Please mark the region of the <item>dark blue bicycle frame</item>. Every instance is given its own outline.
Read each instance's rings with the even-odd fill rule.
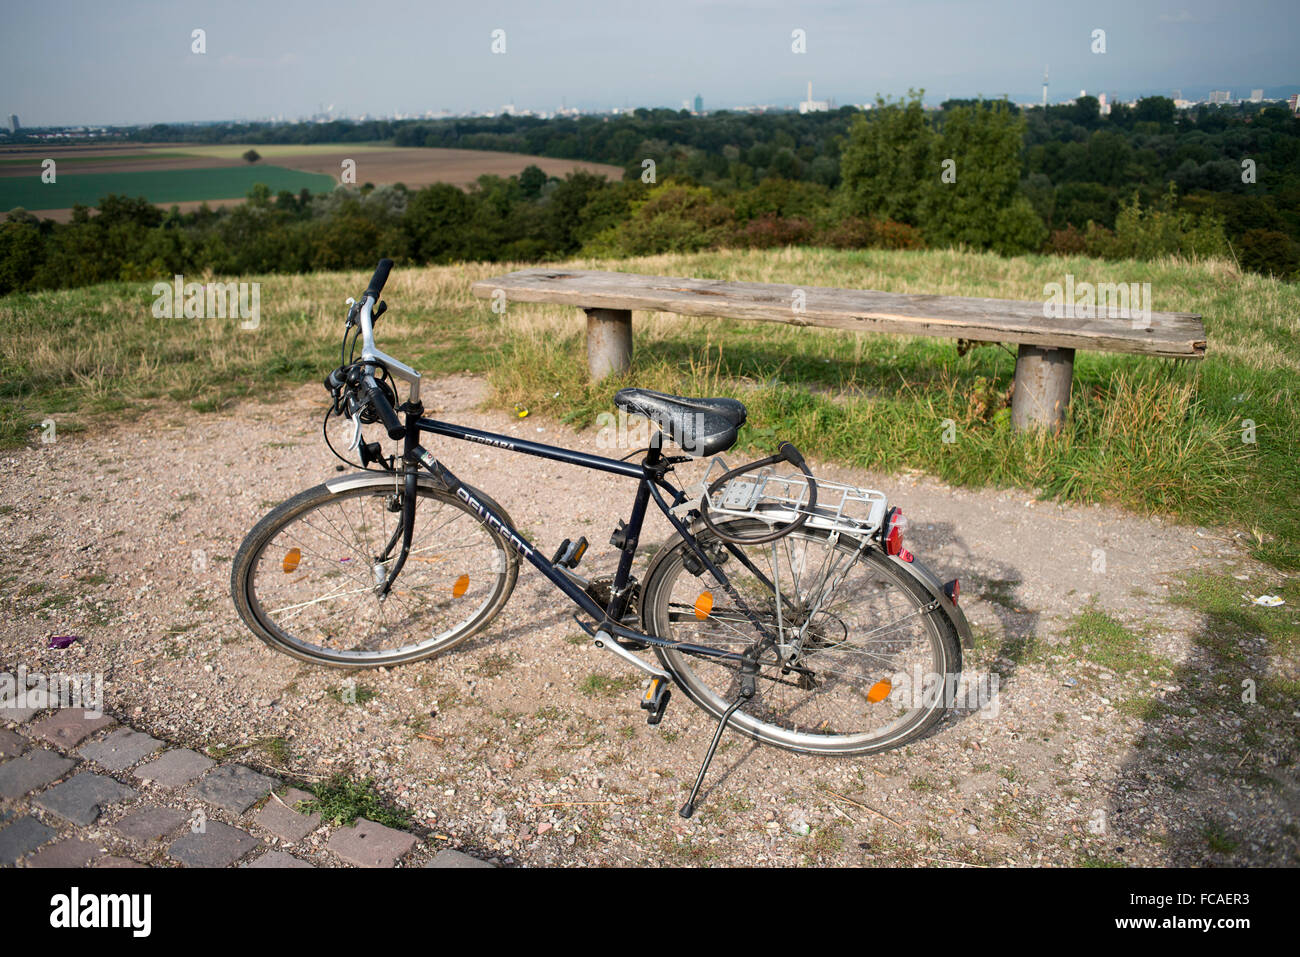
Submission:
[[[732,593],[729,580],[705,552],[689,529],[670,510],[684,501],[686,494],[666,480],[661,433],[655,433],[642,463],[619,460],[421,417],[413,421],[408,415],[403,457],[406,467],[409,508],[413,514],[415,471],[422,466],[481,517],[486,524],[499,530],[509,543],[551,582],[596,621],[595,628],[626,639],[707,657],[743,662],[754,660],[736,653],[650,635],[620,624],[628,600],[625,593],[649,502],[651,497],[721,586]],[[624,529],[626,538],[611,590],[611,606],[602,609],[587,592],[564,574],[498,512],[492,505],[477,498],[470,489],[417,441],[420,433],[429,433],[637,479],[638,487],[630,518]],[[672,496],[671,505],[663,499],[660,488]]]

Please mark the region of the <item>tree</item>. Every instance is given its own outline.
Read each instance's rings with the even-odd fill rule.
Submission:
[[[910,91],[908,100],[890,103],[879,97],[871,116],[859,115],[852,126],[841,160],[842,197],[847,214],[865,218],[888,219],[912,225],[918,224],[918,211],[925,184],[929,178],[934,132],[927,122],[921,106],[922,91]]]
[[[539,195],[543,186],[547,183],[548,178],[545,172],[535,165],[528,165],[519,175],[519,180],[524,196],[531,199]]]
[[[934,139],[923,188],[920,225],[928,241],[942,243],[963,243],[978,249],[990,248],[1005,255],[1012,255],[1038,248],[1046,237],[1046,230],[1028,198],[1019,193],[1020,154],[1025,122],[1023,117],[1011,112],[1003,102],[997,101],[954,108],[946,118],[941,133]]]
[[[257,162],[261,157],[256,150],[250,148],[249,150],[242,154],[242,157],[247,163],[252,164]]]

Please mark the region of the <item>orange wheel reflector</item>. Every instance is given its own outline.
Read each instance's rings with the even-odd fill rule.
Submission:
[[[467,592],[469,585],[469,578],[468,574],[462,574],[456,581],[452,590],[453,597],[460,598]]]
[[[874,684],[869,690],[867,694],[867,700],[872,703],[878,703],[887,698],[892,689],[892,684],[887,678]]]
[[[299,548],[295,547],[287,552],[283,560],[282,565],[283,570],[286,574],[294,572],[299,566],[301,559],[301,552]]]
[[[714,600],[711,592],[705,591],[699,595],[694,605],[694,613],[698,620],[704,620],[709,616],[714,604]]]

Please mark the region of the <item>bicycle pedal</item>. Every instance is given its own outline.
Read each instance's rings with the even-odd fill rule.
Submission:
[[[576,568],[588,547],[588,540],[583,535],[575,544],[568,538],[563,540],[551,561],[552,565],[557,565],[572,569]]]
[[[649,713],[647,717],[647,724],[651,726],[657,725],[662,719],[672,695],[668,680],[657,677],[653,677],[646,693],[641,702],[641,708]]]

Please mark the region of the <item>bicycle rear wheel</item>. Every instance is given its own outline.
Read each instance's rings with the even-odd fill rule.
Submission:
[[[739,653],[752,650],[765,629],[786,648],[767,648],[761,656],[755,696],[734,714],[731,726],[760,741],[800,753],[863,755],[899,747],[925,734],[942,716],[961,669],[961,651],[955,628],[942,612],[927,610],[931,599],[924,589],[874,548],[862,549],[846,535],[833,542],[826,530],[804,528],[772,543],[737,546],[752,568],[728,551],[721,567],[743,601],[736,603],[700,565],[680,534],[669,540],[650,564],[642,605],[645,629],[658,636]],[[739,664],[657,647],[660,660],[691,699],[718,718],[739,693]],[[755,519],[736,519],[721,526],[725,534],[752,538],[766,526]],[[695,535],[711,556],[725,554],[719,539],[701,525]]]
[[[340,667],[375,667],[405,663],[444,652],[483,628],[503,607],[517,581],[518,557],[498,531],[487,526],[459,498],[423,480],[419,485],[412,550],[390,593],[382,602],[375,592],[393,559],[378,561],[401,523],[400,497],[391,474],[335,481],[309,489],[281,504],[258,523],[245,539],[232,566],[232,590],[241,619],[263,640],[276,649],[305,660]]]

